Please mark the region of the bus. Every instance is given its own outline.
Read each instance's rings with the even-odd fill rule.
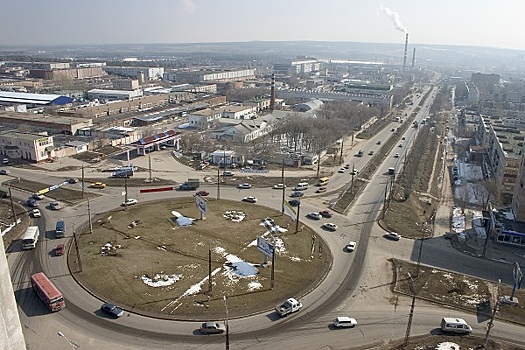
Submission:
[[[38,296],[46,305],[49,310],[53,312],[58,311],[65,307],[65,302],[63,297],[59,290],[58,290],[43,272],[35,274],[31,276],[31,281],[32,287]]]
[[[26,230],[22,239],[22,249],[26,250],[30,249],[34,249],[36,248],[36,244],[38,241],[39,236],[40,232],[38,226],[29,226]]]
[[[319,186],[323,186],[327,185],[329,181],[329,177],[323,177],[319,179],[317,185]]]

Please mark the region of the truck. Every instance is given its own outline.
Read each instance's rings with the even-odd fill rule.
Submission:
[[[125,166],[127,167],[122,167],[114,172],[112,173],[111,177],[118,178],[128,178],[133,176],[135,171],[137,170],[137,167],[131,166]]]
[[[189,179],[183,183],[179,185],[177,189],[182,191],[187,190],[193,190],[197,189],[200,185],[200,183],[199,179]]]
[[[275,309],[280,316],[283,317],[298,311],[302,308],[302,304],[297,300],[294,298],[287,298],[285,302],[275,308]]]

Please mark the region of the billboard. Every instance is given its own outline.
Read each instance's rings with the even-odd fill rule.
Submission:
[[[275,247],[267,242],[264,238],[260,237],[257,237],[257,246],[258,250],[262,252],[264,254],[269,257],[272,257],[275,251]]]
[[[207,204],[206,200],[202,197],[198,195],[195,195],[196,205],[200,212],[204,215],[206,215],[207,211]]]

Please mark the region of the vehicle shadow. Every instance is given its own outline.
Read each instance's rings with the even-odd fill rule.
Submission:
[[[97,317],[106,319],[111,320],[115,320],[119,318],[114,317],[103,312],[99,309],[98,309],[93,312]]]
[[[55,238],[55,231],[53,230],[47,230],[46,232],[45,230],[44,238],[50,240],[54,240]]]
[[[281,319],[282,317],[276,312],[272,312],[266,315],[266,316],[269,320],[273,322]]]
[[[7,248],[6,253],[20,252],[23,250],[22,247],[22,240],[20,239],[13,239]]]
[[[16,301],[19,306],[24,313],[28,317],[33,317],[45,315],[51,313],[33,290],[30,286],[25,288],[19,289],[14,291]]]

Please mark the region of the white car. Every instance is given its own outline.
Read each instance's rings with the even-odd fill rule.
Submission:
[[[307,217],[315,220],[320,220],[321,218],[321,214],[320,216],[319,212],[311,212],[307,214]]]
[[[358,324],[357,323],[356,319],[348,317],[336,317],[333,322],[333,326],[337,328],[352,328],[356,326]]]
[[[253,186],[251,184],[247,183],[242,183],[238,185],[238,188],[241,189],[249,189]]]
[[[280,184],[275,184],[273,185],[273,189],[282,189],[286,188],[286,185],[279,183]]]
[[[346,169],[343,167],[344,168],[340,168],[338,171],[338,173],[345,173]]]
[[[395,153],[394,158],[399,158],[400,154],[399,156],[399,153]]]
[[[394,232],[388,232],[389,233],[385,234],[385,237],[390,239],[392,240],[399,241],[401,237],[398,233]]]
[[[33,209],[32,211],[32,215],[34,218],[38,218],[41,217],[41,213],[39,209]]]
[[[257,198],[252,196],[248,196],[250,197],[244,197],[242,200],[242,201],[250,203],[255,203],[257,202]]]
[[[346,246],[346,250],[349,252],[351,252],[355,250],[357,243],[354,241],[350,241]]]
[[[120,204],[123,206],[127,206],[136,204],[139,202],[136,199],[130,198]]]
[[[328,230],[332,231],[336,231],[337,229],[337,225],[336,225],[332,223],[326,223],[322,225],[322,227]]]

